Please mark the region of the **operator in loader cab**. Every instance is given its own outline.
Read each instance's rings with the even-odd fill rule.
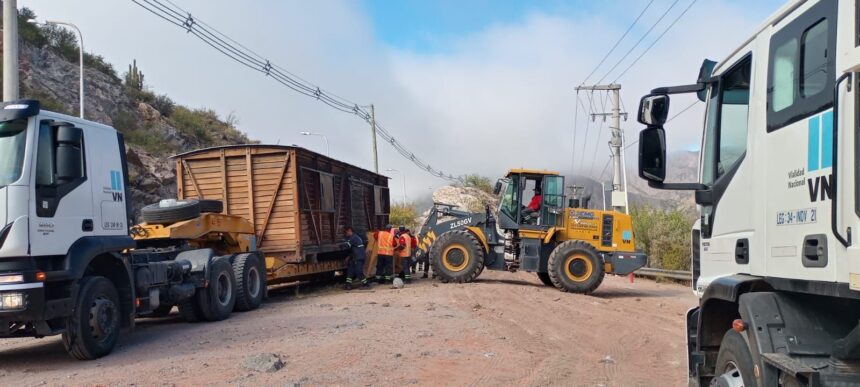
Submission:
[[[531,200],[524,210],[522,215],[524,223],[537,223],[539,215],[542,202],[542,193],[541,189],[538,185],[534,190],[534,194]]]

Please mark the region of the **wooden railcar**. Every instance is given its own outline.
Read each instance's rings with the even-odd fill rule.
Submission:
[[[241,145],[201,149],[175,156],[178,194],[179,199],[215,199],[224,202],[224,213],[241,216],[252,222],[255,227],[258,248],[266,257],[269,283],[274,284],[301,280],[312,276],[344,269],[348,250],[343,237],[343,227],[350,225],[360,233],[385,226],[389,219],[390,204],[387,177],[299,147],[272,145]]]

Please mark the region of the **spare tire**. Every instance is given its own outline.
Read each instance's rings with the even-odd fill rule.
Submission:
[[[149,205],[141,209],[141,218],[144,222],[152,224],[170,224],[199,217],[201,212],[200,203],[195,200],[181,200],[172,199],[168,200],[162,200],[161,202]]]
[[[218,200],[200,199],[199,201],[201,213],[224,213],[224,205],[222,201]]]

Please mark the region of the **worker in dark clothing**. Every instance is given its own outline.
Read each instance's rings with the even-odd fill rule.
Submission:
[[[419,253],[418,246],[418,241],[417,237],[410,232],[411,246],[412,254],[409,259],[410,273],[414,275],[417,274],[418,257]]]
[[[379,231],[377,235],[378,253],[376,277],[377,281],[381,283],[387,282],[391,282],[394,267],[393,266],[393,257],[398,246],[398,242],[395,236],[396,232],[392,225],[387,225],[385,229]]]
[[[357,234],[355,234],[352,227],[348,226],[343,231],[350,249],[350,255],[348,258],[348,265],[345,289],[351,291],[354,279],[359,281],[364,288],[370,287],[364,274],[364,267],[366,258],[365,241]]]

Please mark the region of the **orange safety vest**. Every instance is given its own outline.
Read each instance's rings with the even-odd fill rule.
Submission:
[[[398,256],[401,257],[406,258],[411,257],[411,237],[409,234],[405,234],[401,236],[406,242],[401,250],[398,251]]]
[[[378,242],[378,246],[377,255],[383,255],[392,256],[394,252],[393,241],[393,234],[388,231],[379,231],[377,240]]]

